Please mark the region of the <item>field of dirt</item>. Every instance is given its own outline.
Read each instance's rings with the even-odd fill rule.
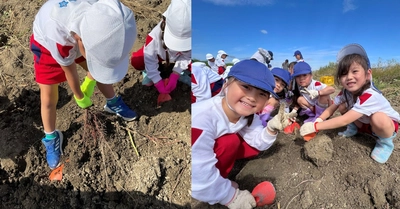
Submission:
[[[321,131],[311,142],[305,142],[298,134],[290,135],[279,133],[277,140],[271,148],[259,154],[255,159],[238,160],[229,178],[239,183],[239,189],[246,189],[250,191],[259,183],[263,181],[269,181],[274,184],[276,191],[275,204],[258,208],[273,209],[325,209],[329,208],[336,209],[341,208],[395,209],[400,208],[400,150],[399,135],[394,139],[395,149],[388,161],[384,164],[377,163],[369,156],[375,145],[375,139],[371,136],[364,134],[359,134],[350,138],[339,137],[336,133],[346,128],[339,128],[335,130]],[[392,88],[383,90],[384,95],[388,98],[395,110],[400,111],[399,90]],[[192,199],[192,208],[201,209],[221,209],[227,207],[218,205],[211,206]]]
[[[16,0],[7,0],[0,3],[0,203],[0,208],[175,208],[190,208],[190,106],[189,87],[181,83],[171,95],[173,99],[156,109],[156,103],[158,94],[155,88],[141,85],[142,76],[139,72],[130,67],[127,76],[120,82],[114,85],[116,92],[121,95],[126,103],[141,115],[138,121],[126,122],[115,116],[103,112],[104,98],[96,88],[93,98],[94,105],[87,110],[80,109],[75,102],[71,91],[66,83],[60,84],[57,112],[57,128],[64,133],[64,154],[62,160],[64,167],[62,181],[49,181],[50,170],[46,164],[45,149],[40,140],[44,136],[40,113],[40,95],[38,86],[34,80],[33,55],[29,48],[29,38],[32,32],[32,24],[36,13],[45,0],[23,2]],[[136,50],[144,44],[145,37],[158,22],[171,0],[125,0],[124,3],[135,12],[137,23],[138,37],[132,50]],[[82,81],[85,74],[84,70],[78,69]],[[136,154],[132,141],[137,149]]]
[[[154,87],[141,86],[141,74],[130,67],[128,74],[122,81],[114,85],[115,89],[124,99],[127,104],[141,115],[138,121],[126,122],[112,115],[103,113],[104,97],[96,90],[93,100],[94,106],[84,111],[76,105],[68,85],[61,84],[57,115],[57,128],[64,133],[63,178],[61,182],[48,180],[50,171],[46,163],[44,147],[40,141],[43,136],[43,129],[40,116],[40,102],[39,89],[34,80],[32,54],[28,48],[34,16],[45,0],[29,1],[6,0],[0,3],[0,194],[1,208],[133,208],[227,208],[220,205],[210,206],[190,198],[190,106],[189,87],[180,83],[171,95],[173,100],[156,109],[157,92]],[[241,189],[251,189],[261,181],[272,181],[277,191],[275,204],[261,208],[271,209],[374,208],[380,209],[400,208],[400,145],[397,136],[395,142],[395,151],[386,164],[377,164],[369,155],[375,144],[374,138],[361,134],[351,138],[341,138],[336,135],[341,129],[321,132],[316,139],[306,143],[298,136],[280,133],[275,144],[256,158],[238,161],[229,178],[239,183]],[[137,18],[138,38],[132,51],[141,47],[147,34],[158,21],[169,4],[169,0],[124,0],[126,4],[134,11]],[[394,88],[382,90],[396,110],[400,111],[399,89]],[[84,72],[80,68],[79,73],[83,80]],[[137,155],[132,143],[137,147]]]

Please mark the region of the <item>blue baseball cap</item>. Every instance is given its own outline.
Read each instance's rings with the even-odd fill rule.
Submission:
[[[286,70],[282,68],[281,68],[276,67],[272,69],[271,72],[273,75],[278,77],[279,78],[288,86],[290,82],[291,78],[291,77],[290,73]]]
[[[294,73],[292,75],[293,78],[297,76],[307,74],[312,73],[312,72],[311,68],[309,64],[305,62],[298,62],[298,63],[294,65]]]
[[[273,90],[275,87],[275,81],[273,76],[271,72],[266,65],[259,62],[255,60],[243,60],[234,65],[231,69],[227,77],[233,77],[241,81],[250,85],[266,91],[273,95],[274,97],[278,97]]]
[[[293,56],[299,55],[302,56],[301,52],[298,50],[295,51]]]
[[[365,58],[367,62],[368,68],[371,68],[369,59],[365,50],[361,45],[354,43],[353,44],[349,44],[344,47],[338,52],[337,56],[337,60],[338,64],[345,56],[352,54],[358,54]]]

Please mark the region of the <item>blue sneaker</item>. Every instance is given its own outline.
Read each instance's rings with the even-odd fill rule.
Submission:
[[[58,167],[59,166],[60,156],[61,155],[63,154],[62,149],[63,136],[61,132],[62,131],[56,130],[57,137],[55,139],[51,140],[46,140],[46,138],[44,138],[43,137],[42,142],[45,146],[46,150],[46,159],[48,164],[51,169],[54,169]]]
[[[109,104],[108,101],[104,107],[104,109],[105,111],[111,113],[116,114],[121,117],[126,121],[130,121],[134,120],[138,117],[137,113],[130,109],[123,101],[120,95],[118,97],[117,101],[113,104]]]

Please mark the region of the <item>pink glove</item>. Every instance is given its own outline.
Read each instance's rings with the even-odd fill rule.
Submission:
[[[180,75],[175,73],[171,73],[170,78],[169,76],[169,81],[166,87],[165,86],[166,90],[168,90],[170,92],[172,92],[176,87],[178,80],[180,76]]]
[[[167,86],[164,85],[164,80],[161,80],[155,84],[155,86],[161,95],[162,94],[168,94],[172,91],[167,90]]]

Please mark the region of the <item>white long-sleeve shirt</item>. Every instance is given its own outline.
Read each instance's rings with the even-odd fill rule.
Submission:
[[[165,50],[163,47],[163,43],[161,37],[161,20],[151,31],[146,38],[146,42],[144,48],[143,47],[144,53],[144,58],[145,68],[147,72],[147,76],[155,83],[161,80],[160,72],[158,70],[160,60],[165,61],[166,59],[166,53],[169,53],[169,59],[170,63],[175,63],[173,71],[180,73],[188,68],[188,66],[191,61],[191,51],[180,52],[169,49]]]
[[[198,102],[206,99],[211,98],[212,94],[210,85],[215,82],[221,79],[221,76],[220,76],[203,63],[201,62],[194,62],[196,63],[192,63],[192,79],[191,86],[192,94],[195,98],[195,102]]]
[[[195,199],[212,204],[218,203],[225,204],[229,202],[233,197],[235,192],[235,188],[231,184],[230,180],[222,177],[219,171],[216,167],[217,160],[214,151],[215,140],[223,135],[228,134],[239,133],[249,145],[259,150],[266,150],[273,144],[276,139],[276,135],[271,135],[262,125],[258,115],[254,115],[254,119],[251,125],[247,127],[247,120],[243,116],[235,123],[231,123],[222,108],[222,100],[224,97],[219,94],[212,98],[192,104],[192,195]]]

